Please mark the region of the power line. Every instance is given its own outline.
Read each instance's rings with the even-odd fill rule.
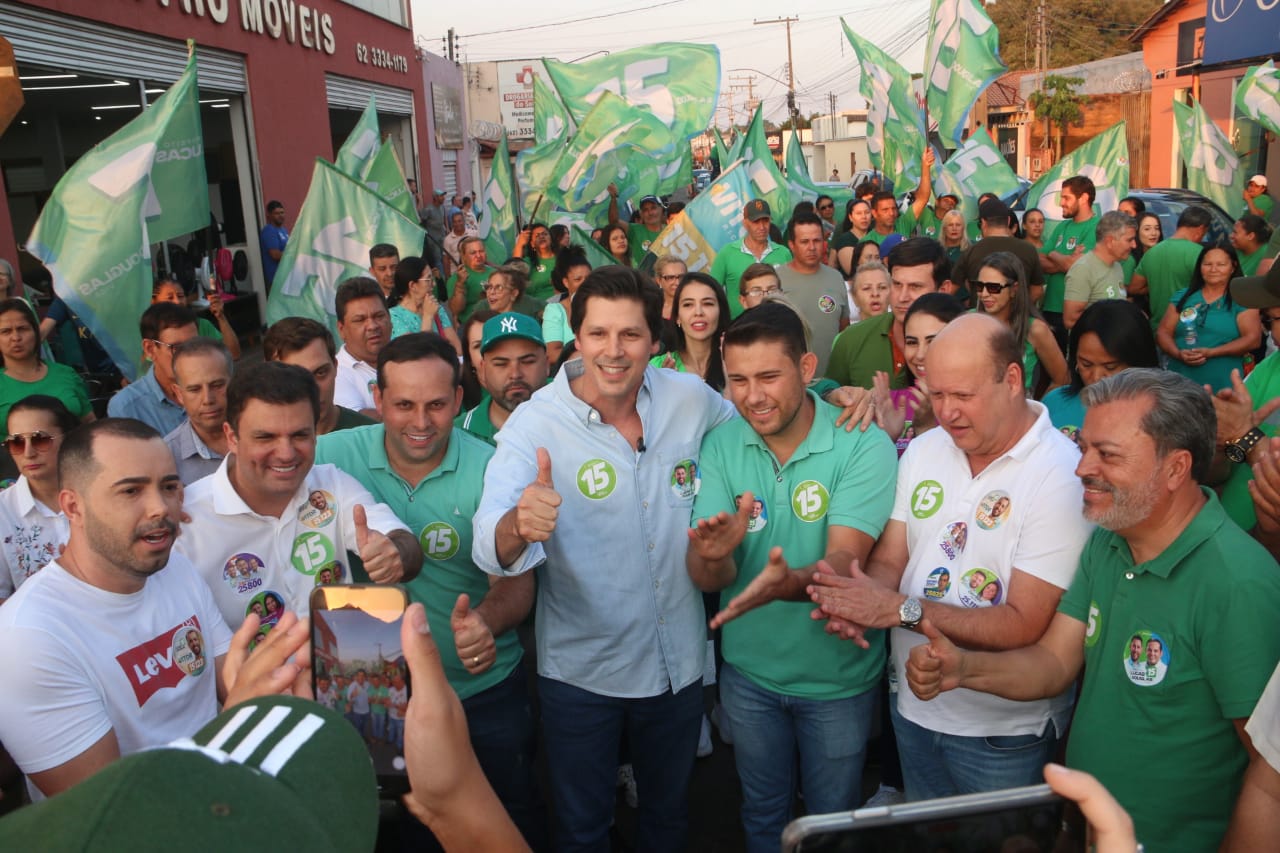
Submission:
[[[557,27],[649,11],[664,7],[683,3],[685,0],[667,0],[653,5],[597,15],[542,24],[529,25],[486,32],[462,34],[464,38],[471,38],[528,31],[553,27]]]

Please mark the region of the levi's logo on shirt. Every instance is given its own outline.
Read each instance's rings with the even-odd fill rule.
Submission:
[[[152,639],[120,654],[116,658],[134,691],[140,708],[161,689],[178,686],[186,675],[200,675],[204,668],[203,639],[198,618],[194,615]]]

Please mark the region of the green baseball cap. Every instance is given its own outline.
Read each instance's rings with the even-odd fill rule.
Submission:
[[[361,737],[341,715],[315,702],[290,696],[274,696],[245,702],[223,712],[191,738],[123,757],[69,790],[0,819],[0,849],[55,851],[133,851],[140,853],[223,851],[278,851],[284,846],[299,850],[339,853],[367,853],[375,848],[378,822],[378,790],[371,759]]]
[[[497,343],[510,338],[520,338],[532,341],[545,347],[540,324],[533,317],[517,312],[506,312],[493,317],[485,322],[482,329],[481,352],[485,352]]]

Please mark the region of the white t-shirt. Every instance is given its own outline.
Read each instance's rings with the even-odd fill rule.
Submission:
[[[376,368],[354,357],[344,345],[337,353],[338,370],[336,375],[334,400],[335,404],[355,411],[374,409],[373,390],[376,384]]]
[[[230,456],[215,473],[187,487],[184,508],[194,521],[185,525],[175,548],[189,558],[210,588],[224,619],[235,631],[251,610],[259,610],[264,625],[273,625],[286,609],[306,616],[312,589],[323,582],[350,583],[350,551],[358,553],[353,512],[355,505],[364,505],[369,529],[385,534],[406,527],[389,508],[379,502],[356,480],[330,464],[314,465],[280,519],[253,512],[230,484],[227,472]]]
[[[390,719],[401,720],[405,719],[405,709],[397,709],[397,705],[407,703],[408,699],[407,692],[407,687],[397,688],[393,685],[388,688],[388,697],[389,703],[388,712]]]
[[[1013,448],[973,478],[967,458],[943,429],[931,430],[911,442],[900,462],[893,519],[907,524],[909,559],[898,591],[926,601],[976,609],[1006,604],[1014,568],[1065,590],[1070,585],[1092,525],[1082,517],[1083,487],[1074,473],[1080,455],[1077,446],[1053,427],[1042,404],[1027,402],[1038,413],[1035,423]],[[1051,716],[1061,734],[1071,705],[1071,691],[1052,699],[1018,702],[967,689],[956,689],[925,703],[905,688],[897,693],[900,714],[923,728],[952,735],[971,736],[1039,734]],[[905,682],[904,668],[911,648],[927,641],[923,634],[894,628],[891,640],[895,669],[900,682]]]
[[[4,600],[33,575],[58,556],[60,546],[66,544],[69,534],[69,525],[61,511],[47,507],[32,496],[27,479],[23,475],[9,488],[0,493],[0,600]]]
[[[217,714],[215,659],[228,651],[231,635],[208,590],[185,558],[174,553],[166,567],[149,578],[140,592],[120,595],[86,584],[53,562],[20,588],[0,609],[0,740],[27,775],[48,770],[76,758],[113,730],[123,756],[191,735]]]
[[[1250,735],[1254,746],[1275,772],[1280,773],[1280,667],[1276,668],[1245,727],[1246,732]]]

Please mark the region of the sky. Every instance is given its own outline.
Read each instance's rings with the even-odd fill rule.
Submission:
[[[929,0],[856,0],[846,5],[834,5],[831,0],[796,0],[785,6],[763,0],[730,0],[708,4],[705,0],[660,0],[644,5],[628,0],[590,4],[565,0],[517,3],[510,0],[483,0],[454,6],[426,0],[410,0],[416,38],[426,50],[444,55],[443,39],[451,26],[457,31],[461,59],[471,62],[549,57],[570,61],[601,51],[615,52],[665,40],[713,44],[719,48],[722,72],[720,106],[713,121],[722,128],[729,126],[728,91],[735,82],[742,88],[733,95],[736,123],[745,124],[746,87],[744,78],[755,75],[755,97],[763,99],[766,118],[779,122],[786,119],[787,40],[784,24],[756,25],[752,22],[791,17],[800,19],[791,25],[798,109],[804,115],[829,112],[829,93],[836,94],[836,111],[865,108],[865,100],[859,95],[857,62],[839,24],[842,16],[853,30],[896,57],[911,72],[922,70]]]

